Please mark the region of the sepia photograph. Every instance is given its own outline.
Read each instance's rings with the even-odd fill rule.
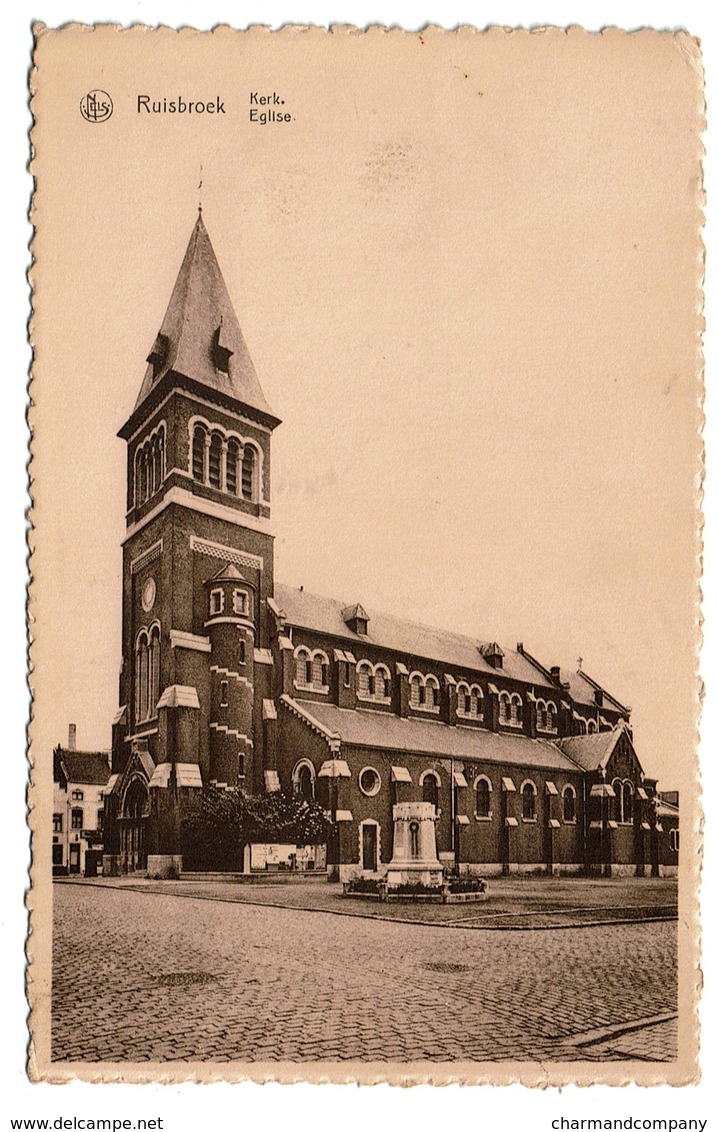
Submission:
[[[31,1076],[40,1081],[294,1081],[686,1084],[697,1077],[699,791],[697,762],[702,381],[702,73],[699,43],[685,32],[475,31],[292,28],[206,31],[37,25],[31,78],[33,205],[31,645],[32,882],[29,969]]]

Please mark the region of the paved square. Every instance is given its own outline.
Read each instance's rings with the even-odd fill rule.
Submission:
[[[675,1060],[675,1029],[669,1020],[676,1009],[676,926],[674,922],[625,924],[537,931],[496,931],[428,926],[136,891],[124,888],[62,884],[54,886],[55,920],[53,972],[52,1060],[113,1061],[449,1061]]]

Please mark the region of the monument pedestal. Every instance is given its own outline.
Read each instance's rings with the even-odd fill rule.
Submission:
[[[436,812],[432,802],[405,802],[396,804],[393,808],[394,831],[393,854],[387,870],[385,881],[388,890],[407,884],[418,884],[428,887],[441,886],[443,879],[443,867],[437,856],[435,830]]]

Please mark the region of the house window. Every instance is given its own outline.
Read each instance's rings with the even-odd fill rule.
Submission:
[[[194,479],[200,482],[205,482],[206,475],[205,468],[205,454],[207,438],[207,430],[200,423],[194,426],[192,442],[192,475]]]
[[[83,827],[83,810],[80,806],[76,808],[72,808],[71,813],[71,828],[74,830],[81,830]]]
[[[426,772],[423,778],[422,787],[422,800],[432,804],[437,811],[439,804],[439,780],[436,774],[432,772]]]
[[[99,808],[97,812],[97,816],[96,827],[98,831],[102,831],[104,824],[104,809]]]
[[[246,643],[244,639],[240,639],[238,646],[238,661],[241,665],[246,663]]]
[[[476,803],[476,808],[475,812],[477,818],[489,818],[491,815],[491,784],[489,779],[484,776],[480,776],[475,780]]]
[[[61,833],[63,830],[63,817],[62,813],[53,813],[53,833]]]
[[[575,824],[576,820],[576,792],[572,786],[568,785],[564,788],[563,795],[563,821],[568,824]]]
[[[143,629],[138,635],[135,648],[135,722],[142,722],[154,716],[156,712],[156,704],[159,697],[160,657],[160,626],[154,623],[149,630]]]
[[[239,466],[240,458],[240,448],[238,443],[235,439],[230,439],[227,444],[226,465],[226,488],[229,494],[237,495]]]
[[[431,711],[438,711],[439,697],[439,685],[437,679],[432,675],[424,676],[419,673],[413,673],[410,678],[409,690],[410,694],[410,704],[413,708]]]
[[[295,651],[295,677],[297,686],[301,688],[311,688],[312,678],[312,668],[310,652],[306,649],[300,648]]]
[[[466,718],[481,718],[483,714],[483,694],[479,685],[472,685],[470,688],[467,683],[461,682],[457,688],[457,715]]]
[[[243,778],[245,777],[245,757],[244,753],[239,753],[238,758],[238,777]]]
[[[379,773],[372,767],[366,767],[359,773],[359,785],[362,792],[367,796],[374,796],[379,792],[381,785],[381,779]]]
[[[328,691],[329,663],[326,654],[318,650],[311,654],[307,648],[302,646],[295,651],[295,681],[298,688],[325,693]]]
[[[84,801],[84,792],[81,790],[72,790],[72,801]]]
[[[228,680],[220,680],[220,707],[228,707],[228,692],[229,684]]]
[[[598,731],[598,726],[594,720],[589,720],[587,724],[587,734],[596,734]]]
[[[247,500],[252,500],[254,497],[255,469],[256,457],[254,448],[250,445],[246,445],[244,450],[241,467],[241,481],[242,497]]]
[[[248,596],[247,592],[243,590],[235,589],[233,593],[233,608],[235,613],[239,615],[246,615],[248,612]]]
[[[361,662],[357,667],[357,680],[358,678],[357,693],[359,698],[366,699],[372,698],[374,693],[374,679],[372,667],[368,662]]]
[[[674,853],[678,853],[679,849],[679,831],[676,827],[669,831],[669,844],[670,850]]]
[[[213,432],[210,439],[208,459],[208,473],[210,486],[219,489],[222,485],[221,481],[223,446],[223,441],[221,436],[218,432]]]
[[[623,787],[623,810],[622,821],[630,824],[633,820],[633,788],[631,782],[624,782]]]
[[[325,688],[328,683],[328,662],[326,657],[321,653],[314,653],[312,660],[312,686],[316,688]]]
[[[524,821],[536,821],[536,786],[531,782],[525,782],[522,787],[521,791],[522,801],[522,816]]]
[[[210,593],[210,616],[216,616],[222,614],[224,607],[224,594],[222,589],[213,589]]]
[[[135,506],[139,506],[152,496],[160,487],[164,478],[164,453],[165,447],[164,426],[163,425],[137,449],[135,455],[134,500]]]

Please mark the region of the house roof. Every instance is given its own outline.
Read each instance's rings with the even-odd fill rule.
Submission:
[[[619,737],[624,731],[623,727],[619,725],[611,730],[588,735],[582,735],[556,740],[557,746],[585,771],[594,771],[607,762]]]
[[[544,740],[535,740],[519,735],[502,734],[414,718],[404,719],[392,714],[373,711],[344,709],[325,702],[296,701],[303,714],[311,718],[324,730],[348,745],[380,748],[392,753],[394,763],[398,752],[435,756],[576,772],[576,763],[552,743]]]
[[[237,399],[247,406],[273,417],[266,401],[244,339],[212,245],[200,212],[189,242],[157,339],[150,355],[157,353],[157,364],[149,363],[135,408],[141,404],[160,379],[171,370]],[[217,349],[227,360],[227,372],[222,372],[216,365]]]
[[[427,626],[369,610],[368,633],[359,635],[351,630],[344,619],[342,611],[356,604],[315,595],[277,583],[275,587],[275,602],[286,615],[288,624],[355,642],[365,642],[415,657],[468,669],[493,677],[500,671],[508,678],[538,686],[551,687],[544,675],[530,660],[517,650],[503,649],[503,670],[496,669],[481,655],[480,646],[490,644],[459,634]]]
[[[603,693],[603,704],[599,710],[607,710],[624,714],[629,710],[607,692],[591,678],[581,671],[573,672],[561,668],[560,673],[561,682],[568,684],[570,696],[576,704],[592,707],[595,712],[597,705],[595,695],[596,689]]]
[[[109,754],[105,752],[89,752],[60,748],[60,755],[68,783],[90,785],[106,785],[110,778]]]

